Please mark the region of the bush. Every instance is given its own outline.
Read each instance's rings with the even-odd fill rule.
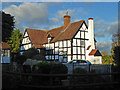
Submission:
[[[22,55],[17,55],[15,59],[15,60],[17,63],[18,64],[22,65],[26,60],[26,56]]]
[[[81,68],[76,68],[73,73],[84,74],[82,73],[87,73],[87,71]]]
[[[26,73],[31,73],[31,66],[29,65],[23,65],[23,71]]]
[[[39,52],[36,48],[32,47],[34,48],[31,48],[23,52],[23,55],[27,56],[25,57],[28,58],[32,59],[35,55],[39,54]]]
[[[33,66],[32,71],[37,73],[50,74],[66,74],[68,71],[67,67],[65,65],[61,64],[51,63],[45,62],[42,62],[38,63],[34,65]]]
[[[50,66],[53,64],[50,65],[50,63],[44,62],[39,62],[41,63],[34,64],[32,68],[32,71],[36,73],[38,73],[49,74],[50,70]]]
[[[34,65],[33,66],[32,70],[34,73],[47,74],[67,74],[68,70],[66,66],[62,64],[51,63],[45,62],[41,62],[39,63],[38,63]],[[38,77],[40,76],[36,77],[37,76],[33,77],[33,81],[32,82],[36,83],[34,82],[38,83],[43,84],[48,84],[51,79],[51,77],[46,77],[42,76],[44,77]],[[55,81],[56,79],[60,81],[61,80],[68,78],[66,77],[55,77],[53,78],[52,76],[52,78],[55,84],[56,82]]]
[[[54,64],[51,66],[51,70],[50,73],[53,74],[67,74],[68,70],[68,68],[63,64]]]

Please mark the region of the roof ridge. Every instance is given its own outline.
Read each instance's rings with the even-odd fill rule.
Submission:
[[[62,26],[58,27],[51,29],[47,31],[46,30],[34,29],[26,28],[26,30],[36,30],[45,32],[49,32],[53,30],[57,30],[56,29],[64,27],[65,26]],[[77,23],[82,21],[86,21],[85,20],[82,20],[78,21],[70,23],[71,24]],[[67,25],[67,27],[68,27],[68,26]]]
[[[26,30],[34,30],[38,31],[49,32],[44,30],[34,29],[26,28]]]
[[[70,23],[69,23],[66,28],[59,33],[56,38],[57,39],[61,34],[67,30],[67,28],[72,24]]]
[[[72,22],[71,24],[77,23],[82,21],[86,21],[84,20],[79,20],[81,21]]]
[[[65,26],[62,26],[58,27],[48,30],[48,32],[49,32],[56,29],[64,27]]]

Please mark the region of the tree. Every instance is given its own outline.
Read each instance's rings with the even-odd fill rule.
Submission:
[[[26,56],[22,55],[17,55],[15,59],[16,63],[17,61],[18,67],[18,71],[20,71],[20,73],[23,69],[23,64],[26,60]]]
[[[25,57],[28,58],[32,59],[35,55],[39,54],[39,51],[35,48],[33,47],[23,52],[23,55],[27,56]]]
[[[113,60],[114,61],[111,55],[107,55],[109,54],[106,52],[102,52],[102,63],[105,64],[113,64]]]
[[[117,65],[115,69],[114,67],[114,71],[120,71],[120,33],[119,32],[115,34],[114,34],[112,38],[113,43],[111,53],[112,51],[112,56],[114,60],[114,63]]]
[[[0,12],[0,16],[2,16],[2,20],[1,19],[0,21],[2,21],[2,37],[2,41],[5,42],[8,40],[11,35],[12,32],[14,28],[14,22],[15,24],[14,20],[14,16],[9,15],[11,14],[7,14],[4,12]]]
[[[116,46],[114,49],[114,56],[113,54],[114,62],[118,65],[116,66],[120,67],[120,46]]]
[[[12,50],[10,51],[13,53],[19,53],[20,51],[20,46],[22,39],[22,32],[21,34],[19,29],[15,29],[17,30],[13,30],[11,36],[8,41],[7,43],[10,45]]]

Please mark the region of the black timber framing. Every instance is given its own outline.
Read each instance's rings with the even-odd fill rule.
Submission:
[[[22,46],[30,44],[33,44],[31,42],[29,43],[19,45]]]
[[[84,59],[86,59],[86,51],[85,47],[86,49],[85,44],[86,40],[90,40],[85,38],[85,33],[89,32],[85,30],[87,29],[88,29],[88,28],[85,22],[82,22],[86,25],[86,29],[84,30],[81,30],[79,29],[84,25],[82,24],[76,33],[71,40],[71,46],[69,47],[68,46],[68,40],[67,40],[56,41],[58,42],[58,46],[57,47],[55,43],[57,42],[54,42],[54,51],[52,52],[55,52],[51,54],[50,57],[51,55],[51,60],[54,60],[55,62],[56,58],[55,59],[56,55],[58,55],[58,60],[60,55],[61,56],[63,55],[58,54],[60,53],[56,54],[55,51],[57,48],[59,53],[61,48],[62,49],[64,50],[62,51],[66,51],[63,49],[66,49],[67,51],[67,53],[64,55],[68,57],[69,56],[71,56],[71,61],[73,59],[73,55],[76,55],[77,60],[78,58],[78,54],[80,57],[82,60],[84,55]],[[75,37],[80,30],[80,37],[81,38],[75,38]],[[73,47],[75,47],[76,47],[76,54],[73,54]],[[74,46],[73,45],[73,39],[76,39],[76,45]],[[71,49],[71,54],[68,54],[68,49],[68,48],[72,48]],[[84,46],[81,46],[81,40],[84,41]],[[82,39],[81,36],[82,36],[81,33],[82,31],[84,33],[84,37]],[[80,47],[78,44],[77,40],[80,40]],[[80,53],[79,55],[78,53],[78,48],[79,46],[80,51],[79,49]],[[84,53],[82,53],[82,48],[84,48],[84,52],[83,50]],[[61,42],[62,46],[60,48],[60,44]],[[54,59],[52,59],[52,56],[54,56]],[[66,45],[65,46],[65,42],[63,41],[66,41]],[[50,44],[51,44],[51,43],[50,42]]]
[[[76,56],[77,54],[76,58],[78,59],[78,55],[82,55],[80,57],[82,60],[84,55],[84,60],[85,58],[86,60],[86,53],[85,44],[86,40],[90,40],[85,38],[85,33],[87,33],[89,31],[86,31],[87,28],[88,30],[88,27],[84,28],[86,29],[84,30],[80,30],[80,28],[81,28],[83,24],[82,24],[72,39],[72,40],[75,39],[76,39],[76,46],[70,46],[73,47],[71,48],[76,47],[77,51],[76,49]],[[75,36],[76,36],[78,32],[80,32],[80,38],[75,38]],[[81,46],[81,40],[85,41],[84,42],[84,46]],[[80,40],[80,46],[78,46],[77,41],[78,40]],[[80,54],[78,54],[78,47],[80,47]],[[83,39],[81,36],[82,36],[81,33],[82,31],[84,34],[83,33],[84,37]],[[84,48],[84,54],[82,52],[82,48]],[[71,53],[73,52],[72,50]],[[84,24],[86,25],[86,23]]]

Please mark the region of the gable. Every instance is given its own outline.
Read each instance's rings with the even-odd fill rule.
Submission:
[[[41,30],[31,29],[26,29],[26,31],[29,37],[31,42],[35,44],[43,44],[48,43],[48,39],[47,38],[48,34],[50,34],[52,38],[52,41],[50,42],[54,42],[64,40],[68,40],[73,38],[78,30],[79,30],[82,25],[83,25],[83,27],[84,29],[86,25],[84,20],[80,21],[77,22],[71,23],[66,27],[62,26],[57,28],[52,29],[48,31]],[[27,36],[25,32],[24,36]],[[84,26],[83,24],[84,22]]]
[[[25,31],[24,37],[27,37],[28,35],[27,31],[26,33]]]
[[[98,49],[92,49],[90,53],[89,52],[89,56],[93,55],[96,56],[102,56]]]
[[[31,43],[30,39],[27,32],[25,30],[24,36],[23,34],[22,44],[26,44]]]
[[[81,32],[81,34],[80,33],[80,31],[87,31],[88,29],[87,25],[86,24],[84,20],[83,22],[79,27],[78,31],[76,33],[73,38],[78,38],[84,38],[84,32]],[[81,37],[79,36],[81,35],[81,36]]]
[[[72,23],[71,23],[63,30],[57,35],[58,36],[54,38],[52,42],[63,40],[65,40],[72,39],[82,24],[83,24],[84,20],[80,21]]]
[[[102,56],[100,52],[99,51],[98,49],[94,55],[95,56]]]
[[[26,29],[27,32],[30,39],[33,45],[34,44],[42,44],[47,42],[47,31],[40,30],[30,29]]]
[[[80,30],[87,30],[87,26],[86,26],[85,22],[84,22],[81,27]]]

